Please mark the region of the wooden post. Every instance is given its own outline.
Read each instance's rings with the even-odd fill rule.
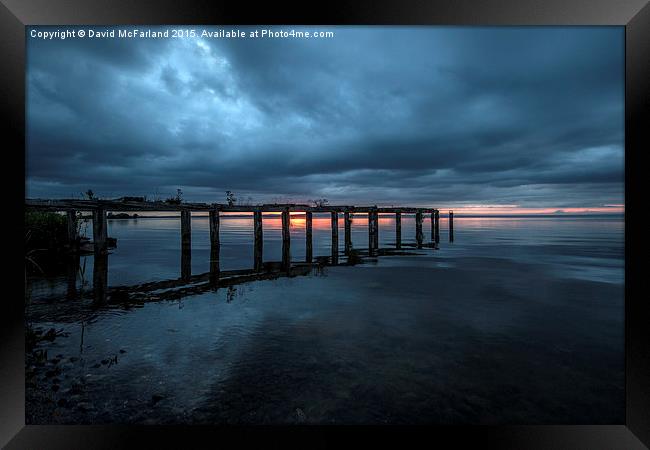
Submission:
[[[352,248],[351,231],[351,220],[349,211],[344,211],[344,228],[345,232],[344,241],[345,239],[344,246],[345,254],[348,256]]]
[[[449,211],[449,241],[452,242],[453,242],[454,238],[453,221],[453,211]]]
[[[379,226],[378,211],[374,210],[370,210],[368,213],[369,237],[369,255],[374,255],[379,247],[378,239],[379,231]]]
[[[368,231],[369,235],[368,252],[369,256],[372,256],[374,253],[374,229],[375,225],[374,218],[374,211],[370,210],[369,212],[368,210]]]
[[[220,218],[219,211],[215,209],[209,211],[209,221],[210,239],[211,247],[220,248]]]
[[[183,209],[181,212],[181,278],[184,280],[188,280],[191,276],[191,211],[187,209]]]
[[[219,279],[220,265],[220,217],[218,209],[213,209],[209,211],[210,247],[210,284],[216,285]]]
[[[395,220],[396,226],[396,247],[397,249],[401,249],[401,212],[396,212]]]
[[[423,215],[421,210],[417,210],[415,218],[416,218],[416,236],[417,246],[418,248],[422,248],[423,236],[422,227]]]
[[[312,212],[310,211],[305,212],[306,218],[306,222],[305,220],[306,226],[305,232],[306,238],[306,262],[311,263],[313,257],[312,234]]]
[[[95,255],[100,254],[105,254],[107,250],[107,221],[106,212],[104,208],[99,207],[93,211],[93,238]]]
[[[439,243],[440,237],[439,239],[440,224],[439,211],[437,208],[435,211],[435,242],[436,244]]]
[[[335,211],[331,211],[331,231],[332,235],[331,244],[331,248],[332,264],[338,264],[338,213]]]
[[[257,211],[254,211],[254,270],[259,272],[262,268],[263,258],[263,229],[262,214],[261,210]]]
[[[181,212],[181,239],[182,245],[191,245],[191,211],[187,209],[183,209]]]
[[[70,246],[76,246],[77,242],[77,224],[76,211],[72,210],[67,210],[67,234],[68,242]]]
[[[282,212],[282,237],[283,241],[282,256],[282,265],[284,269],[290,269],[290,220],[289,211],[286,207]]]
[[[374,211],[374,223],[375,221],[374,229],[373,246],[375,251],[378,251],[379,247],[379,215],[378,211]]]

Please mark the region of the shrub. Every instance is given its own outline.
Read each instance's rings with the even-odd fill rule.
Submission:
[[[26,246],[26,251],[33,250],[39,250],[58,251],[64,248],[67,243],[67,219],[66,215],[51,212],[33,211],[27,211],[25,214],[25,226],[27,239]]]

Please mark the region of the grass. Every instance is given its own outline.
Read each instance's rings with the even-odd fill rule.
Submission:
[[[33,211],[28,211],[25,213],[26,247],[26,251],[41,251],[58,252],[64,249],[67,243],[67,216],[60,214],[51,212]]]

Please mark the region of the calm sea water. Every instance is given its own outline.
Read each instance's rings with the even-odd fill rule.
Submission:
[[[30,280],[31,300],[28,315],[35,329],[63,331],[59,338],[39,343],[38,350],[47,350],[48,360],[27,386],[27,418],[30,423],[525,423],[624,423],[624,220],[616,217],[455,218],[455,242],[448,242],[447,218],[442,218],[440,247],[409,250],[414,254],[371,258],[356,266],[326,267],[301,276],[249,282],[165,301],[153,301],[135,305],[93,305],[91,298],[69,298],[70,276]],[[109,236],[119,239],[108,260],[108,287],[180,278],[181,261],[179,219],[109,220]],[[223,217],[221,223],[221,270],[253,268],[253,217]],[[192,218],[192,274],[208,273],[210,254],[207,217]],[[280,217],[264,217],[264,261],[281,260]],[[330,216],[314,216],[314,255],[330,256]],[[304,218],[291,218],[291,261],[305,260]],[[93,256],[81,258],[82,269],[73,280],[80,292],[92,290]],[[353,220],[352,241],[355,248],[368,247],[366,216]],[[394,220],[380,216],[380,247],[394,246]],[[402,217],[402,242],[415,242],[414,218]],[[343,222],[340,218],[339,244],[343,252]],[[430,240],[430,221],[424,222],[425,239]]]

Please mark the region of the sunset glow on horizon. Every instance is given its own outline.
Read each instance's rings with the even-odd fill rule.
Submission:
[[[513,205],[476,205],[478,206],[438,207],[441,216],[446,216],[450,210],[459,217],[466,215],[492,216],[505,215],[575,215],[608,214],[619,215],[625,213],[625,205],[607,205],[600,207],[568,208],[526,208]],[[221,218],[239,218],[244,217],[252,219],[253,212],[220,212]],[[146,217],[172,217],[180,216],[180,213],[145,211],[139,215]],[[304,212],[298,211],[290,211],[290,219],[292,224],[305,224]],[[263,212],[263,218],[281,219],[281,212]],[[203,217],[207,219],[208,212],[194,211],[191,216],[195,218]],[[330,215],[329,211],[314,213],[314,220],[321,219],[323,215]],[[357,217],[366,217],[367,213],[357,212],[352,214]],[[380,217],[394,216],[394,213],[379,213]],[[339,213],[339,221],[343,219],[343,213]],[[407,216],[412,214],[405,213],[402,215]]]

